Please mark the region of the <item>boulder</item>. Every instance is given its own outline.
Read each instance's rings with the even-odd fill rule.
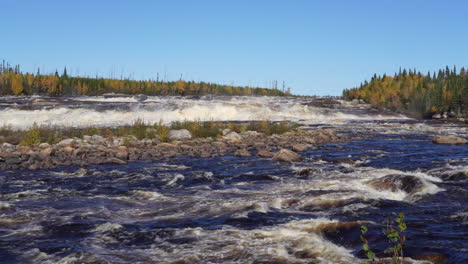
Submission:
[[[369,181],[368,184],[375,189],[380,190],[388,190],[394,192],[400,190],[402,190],[409,194],[415,193],[421,190],[423,186],[423,182],[417,177],[408,175],[390,174],[392,175],[387,175],[383,177]]]
[[[120,150],[115,154],[115,156],[116,158],[124,160],[128,159],[128,154],[129,154],[127,150],[122,150],[124,149]]]
[[[169,133],[169,138],[172,140],[187,140],[192,138],[192,136],[190,132],[186,129],[182,129],[178,130],[170,130]]]
[[[46,143],[42,143],[37,146],[42,149],[50,148],[51,147],[50,144]]]
[[[258,150],[257,156],[264,157],[273,157],[274,155],[275,154],[269,151],[264,150],[260,150],[259,152]]]
[[[240,157],[248,157],[252,156],[250,152],[248,150],[244,149],[241,149],[237,150],[234,154],[235,156]]]
[[[242,131],[241,136],[248,136],[246,137],[253,136],[259,136],[263,135],[263,134],[256,131],[252,131],[251,130],[247,131],[243,132]]]
[[[235,132],[230,132],[230,133],[224,136],[224,138],[228,140],[228,141],[235,142],[240,142],[242,139],[242,137],[238,134]]]
[[[120,159],[116,158],[108,158],[105,162],[105,163],[120,164],[125,164],[128,163]]]
[[[6,142],[0,145],[0,147],[3,149],[12,149],[16,147],[12,144],[8,143],[7,143]]]
[[[48,147],[43,149],[39,152],[43,155],[46,156],[50,156],[52,152],[53,151],[51,147]]]
[[[8,164],[17,164],[21,163],[21,158],[16,156],[9,156],[11,157],[6,157],[5,159],[5,163]]]
[[[88,140],[91,144],[98,145],[102,145],[106,144],[107,140],[103,137],[99,135],[94,135],[92,136],[91,136],[90,140]]]
[[[302,144],[296,144],[292,146],[292,149],[297,152],[303,152],[307,151],[308,147],[306,145]]]
[[[65,139],[61,141],[56,144],[57,146],[62,147],[71,146],[75,144],[75,139]]]
[[[281,150],[274,154],[273,158],[279,161],[290,162],[299,161],[301,160],[301,156],[298,154],[290,150],[286,149],[281,149]]]
[[[468,140],[465,139],[460,137],[452,136],[437,136],[432,139],[433,144],[434,143],[439,144],[449,144],[453,145],[458,144],[468,144]]]
[[[63,152],[65,153],[69,153],[69,154],[73,152],[74,148],[71,147],[71,146],[67,146],[63,148]]]
[[[231,130],[227,128],[222,130],[222,135],[225,136],[231,132]]]

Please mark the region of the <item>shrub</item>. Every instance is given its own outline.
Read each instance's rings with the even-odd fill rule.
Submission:
[[[146,136],[146,130],[147,126],[142,119],[138,119],[133,123],[130,133],[136,137],[140,140],[145,138]]]
[[[167,126],[163,124],[162,120],[160,120],[159,123],[154,125],[155,130],[156,128],[156,133],[159,138],[160,141],[163,142],[168,142],[169,140],[169,134],[170,128]]]
[[[39,128],[35,125],[27,131],[26,132],[23,138],[21,139],[20,144],[20,145],[25,146],[32,146],[37,145],[41,143],[41,137]]]
[[[395,221],[390,217],[387,218],[386,229],[382,231],[386,236],[386,237],[392,245],[391,250],[392,254],[391,258],[393,264],[400,264],[404,263],[403,250],[403,246],[406,240],[406,236],[402,233],[407,229],[407,225],[404,221],[405,216],[403,213],[399,213]],[[368,240],[364,236],[369,229],[364,225],[360,226],[361,234],[360,238],[363,243],[362,248],[367,258],[364,260],[364,264],[371,264],[378,263],[376,260],[376,255],[370,248]]]

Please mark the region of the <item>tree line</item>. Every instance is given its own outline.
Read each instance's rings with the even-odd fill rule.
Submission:
[[[424,117],[430,116],[436,113],[442,113],[447,112],[454,116],[468,116],[468,73],[463,67],[458,72],[455,66],[451,69],[447,66],[444,70],[440,70],[431,74],[430,71],[425,75],[415,70],[401,70],[393,76],[377,76],[375,73],[370,82],[366,81],[358,87],[344,90],[343,95],[346,99],[362,99],[371,104],[382,109],[389,109],[394,111],[420,115]]]
[[[26,72],[26,73],[21,72],[19,65],[12,66],[3,61],[0,65],[0,95],[48,95],[52,96],[71,95],[101,95],[107,93],[140,94],[151,95],[259,95],[282,96],[290,95],[289,88],[287,91],[276,88],[271,89],[255,87],[225,85],[206,82],[200,82],[180,80],[176,81],[149,80],[116,79],[95,77],[96,78],[87,77],[69,76],[65,67],[61,74],[57,71],[53,74],[41,74],[39,68],[36,74]]]

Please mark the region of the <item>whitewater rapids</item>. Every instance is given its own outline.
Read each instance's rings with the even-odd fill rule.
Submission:
[[[49,126],[86,127],[94,126],[98,127],[130,125],[139,119],[150,123],[156,123],[161,121],[166,124],[176,121],[257,121],[263,120],[300,122],[306,124],[331,123],[338,123],[347,120],[362,120],[405,119],[405,117],[398,115],[385,114],[369,111],[369,105],[354,105],[341,101],[342,105],[337,109],[315,107],[310,104],[314,99],[306,97],[250,97],[240,96],[236,97],[216,96],[192,97],[193,98],[149,96],[145,101],[140,101],[131,96],[125,97],[106,98],[107,97],[69,97],[59,98],[37,97],[6,97],[0,99],[0,126],[6,126],[17,129],[27,129],[35,124]]]

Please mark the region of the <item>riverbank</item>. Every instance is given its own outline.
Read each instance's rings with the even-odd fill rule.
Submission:
[[[49,169],[63,165],[71,165],[84,166],[92,164],[125,164],[129,162],[140,160],[165,159],[182,156],[195,157],[206,157],[233,156],[246,157],[255,155],[290,162],[297,161],[301,157],[295,152],[302,152],[315,148],[321,144],[346,141],[350,138],[345,135],[340,135],[329,129],[305,130],[289,129],[280,134],[271,134],[250,130],[238,133],[228,128],[219,131],[220,135],[216,137],[200,137],[194,138],[189,129],[167,130],[167,138],[162,138],[154,133],[152,138],[146,137],[138,138],[133,135],[104,137],[100,135],[83,135],[82,137],[68,138],[55,143],[40,143],[36,141],[31,144],[25,144],[24,138],[18,145],[7,143],[0,144],[0,169]]]

